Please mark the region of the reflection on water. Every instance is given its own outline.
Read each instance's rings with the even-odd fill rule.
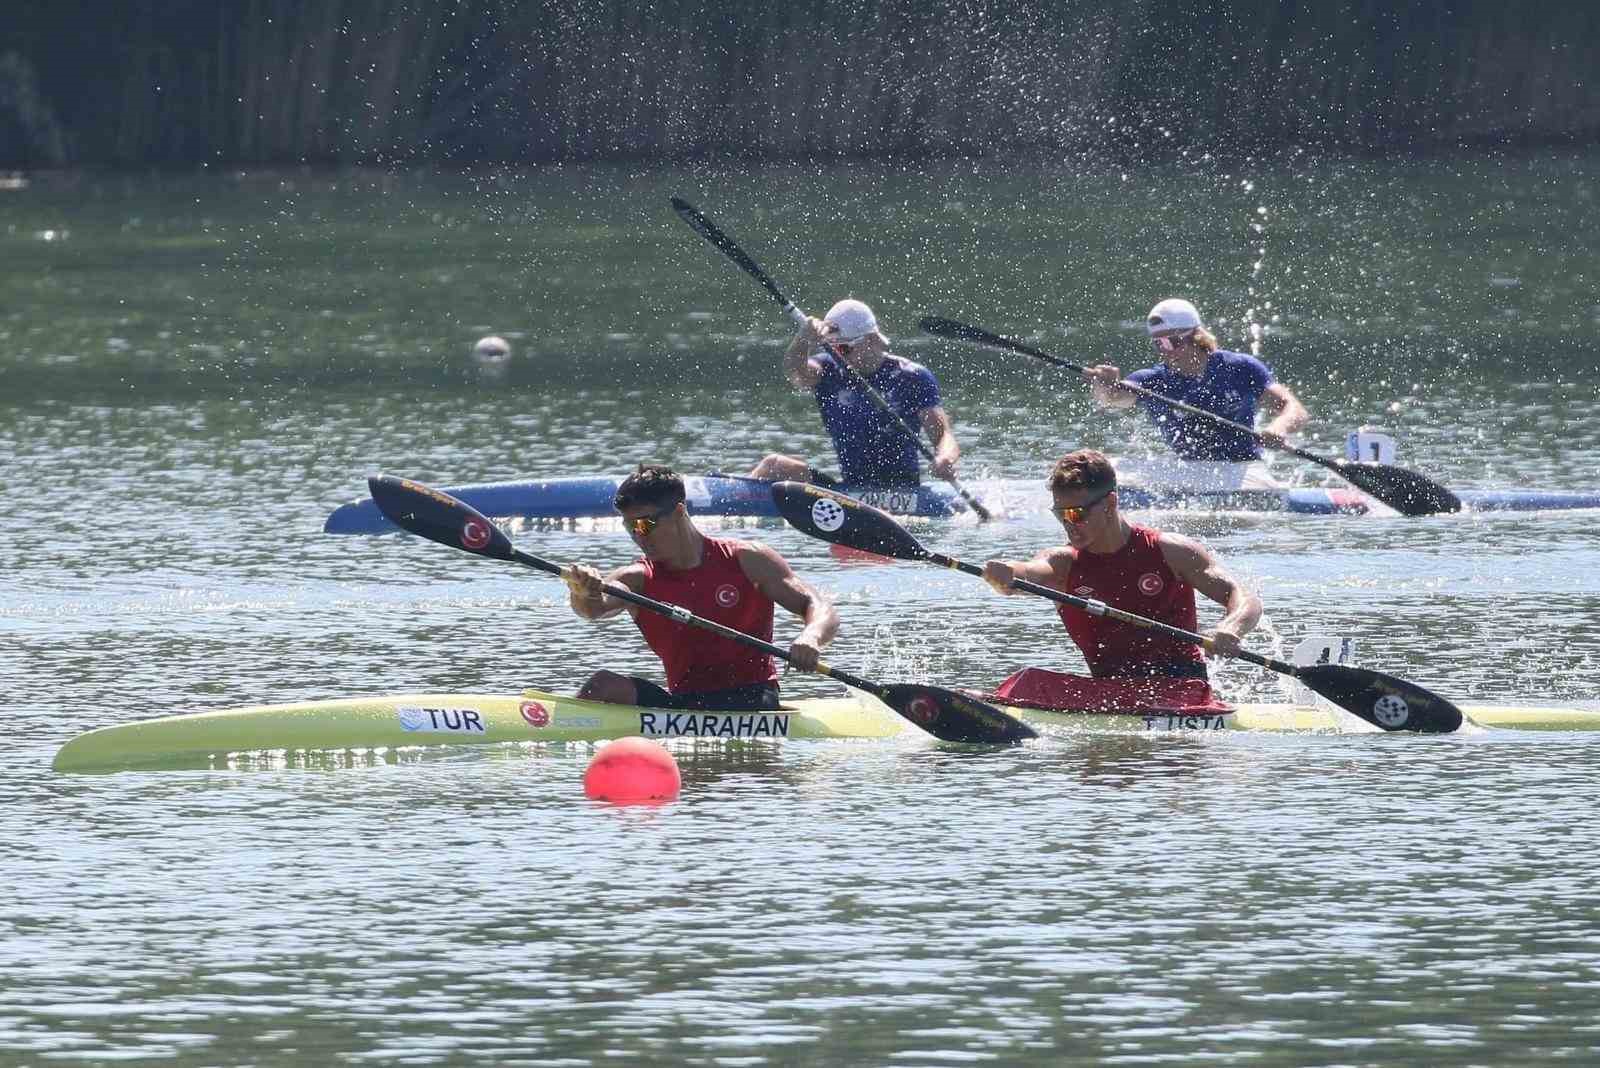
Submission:
[[[0,677],[13,684],[1,778],[0,1060],[160,1058],[178,1064],[401,1059],[416,1063],[677,1060],[727,1064],[1243,1060],[1266,1064],[1593,1060],[1595,830],[1592,739],[1572,735],[1090,737],[1061,732],[1019,750],[963,752],[909,737],[877,742],[679,746],[683,799],[648,811],[589,803],[580,789],[591,746],[253,756],[213,769],[59,777],[46,770],[57,745],[79,730],[173,712],[394,690],[570,690],[589,670],[658,671],[629,622],[577,622],[550,577],[403,537],[327,538],[321,520],[380,470],[442,483],[627,470],[640,457],[667,458],[685,470],[742,469],[766,451],[826,452],[812,405],[776,381],[784,326],[742,278],[657,214],[657,185],[713,176],[708,170],[565,190],[584,208],[621,189],[644,198],[592,232],[517,215],[515,236],[465,220],[434,242],[427,188],[402,206],[335,198],[316,209],[342,221],[332,254],[258,204],[207,221],[161,197],[0,204],[20,234],[67,229],[71,241],[30,243],[39,303],[0,319],[0,452],[8,565],[0,579]],[[1382,421],[1401,439],[1400,461],[1456,486],[1597,487],[1593,386],[1550,364],[1550,330],[1593,346],[1561,315],[1533,326],[1538,305],[1586,308],[1569,265],[1567,237],[1535,218],[1502,244],[1428,238],[1382,261],[1386,289],[1359,280],[1379,224],[1393,246],[1412,219],[1306,208],[1280,188],[1255,298],[1309,271],[1307,306],[1266,337],[1271,356],[1316,411],[1320,451],[1338,454],[1347,427]],[[835,178],[816,178],[791,219],[757,214],[751,183],[732,185],[722,215],[742,219],[807,298],[880,291],[896,344],[939,370],[963,440],[967,483],[1040,477],[1050,459],[1079,442],[1135,454],[1149,442],[1136,422],[1090,411],[1078,382],[915,338],[908,325],[928,309],[1027,334],[1073,359],[1143,357],[1125,309],[1223,272],[1237,194],[1221,198],[1203,269],[1143,262],[1093,182],[1083,196],[1102,215],[945,212],[978,199],[945,174],[932,202],[888,198],[931,186],[875,180],[856,198],[901,245],[838,245]],[[1590,513],[1459,516],[1423,520],[1180,513],[1147,518],[1209,542],[1265,599],[1269,614],[1251,647],[1280,656],[1307,633],[1355,636],[1361,660],[1460,700],[1600,704],[1600,539]],[[1078,668],[1051,607],[927,565],[850,563],[776,522],[718,527],[771,542],[839,603],[845,625],[830,660],[870,678],[987,687],[1021,665]],[[928,547],[970,560],[1027,555],[1060,536],[1045,516],[911,525]],[[517,543],[549,559],[617,566],[633,549],[613,523],[519,527]],[[515,348],[497,381],[432,367],[492,332]],[[1370,174],[1362,198],[1434,204],[1447,175]],[[1067,176],[1010,177],[1010,203],[1072,204]],[[1228,663],[1219,683],[1234,698],[1278,698],[1279,676]],[[835,694],[833,682],[788,673],[786,695]],[[1468,198],[1496,198],[1513,177],[1478,175]],[[167,358],[174,377],[128,371]],[[1205,189],[1172,193],[1198,210]]]

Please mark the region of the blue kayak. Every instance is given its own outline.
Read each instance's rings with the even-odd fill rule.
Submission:
[[[613,517],[612,499],[623,476],[586,476],[448,486],[445,491],[491,517],[543,520]],[[1311,487],[1212,491],[1153,489],[1125,484],[1118,493],[1124,509],[1168,508],[1202,511],[1283,512],[1320,515],[1343,514],[1357,515],[1387,511],[1354,488]],[[715,474],[684,477],[688,511],[701,516],[778,517],[766,482],[745,477]],[[838,490],[898,516],[950,518],[970,511],[950,485],[936,483],[913,486],[842,485]],[[1600,493],[1517,490],[1457,492],[1468,511],[1525,511],[1600,508]],[[968,486],[996,515],[1043,515],[1051,501],[1041,480],[990,480]],[[329,515],[322,530],[334,534],[383,534],[397,531],[369,498],[342,505]]]

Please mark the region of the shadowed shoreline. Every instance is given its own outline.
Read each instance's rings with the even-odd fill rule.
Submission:
[[[202,0],[116,4],[67,0],[0,13],[0,166],[243,164],[408,164],[447,161],[931,158],[1033,155],[1152,161],[1211,152],[1259,156],[1302,147],[1359,152],[1430,151],[1489,145],[1589,145],[1600,135],[1600,5],[1574,0],[1537,5],[1293,5],[1274,0],[1237,0],[1204,7],[1131,0],[1037,0],[1017,4],[875,2],[758,9],[719,0],[558,0],[508,6],[483,0],[395,11],[390,4],[266,0],[228,18]]]

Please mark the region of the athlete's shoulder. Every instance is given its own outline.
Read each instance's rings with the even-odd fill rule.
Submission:
[[[923,375],[933,378],[933,373],[926,366],[908,358],[892,353],[887,353],[884,358],[897,372],[904,374]]]
[[[1037,559],[1059,575],[1066,575],[1078,558],[1078,551],[1070,546],[1054,546],[1040,552]]]
[[[637,591],[654,573],[654,564],[646,557],[640,556],[633,561],[617,568],[606,576],[607,581],[619,582]]]
[[[742,564],[751,561],[781,562],[783,558],[773,547],[763,542],[736,538],[717,539],[725,553]]]
[[[1225,365],[1231,368],[1244,369],[1259,373],[1264,373],[1270,375],[1270,368],[1263,360],[1254,355],[1227,350],[1218,349],[1215,355],[1221,358]]]
[[[765,544],[744,539],[731,537],[714,537],[708,534],[702,535],[709,550],[714,551],[721,555],[729,557],[741,557],[751,552],[766,548]]]
[[[1169,376],[1169,370],[1164,363],[1151,367],[1144,368],[1131,372],[1125,376],[1125,380],[1136,385],[1146,386],[1163,381]]]
[[[1169,564],[1176,570],[1182,572],[1194,567],[1207,565],[1212,558],[1208,549],[1200,542],[1188,536],[1168,531],[1157,531],[1152,528],[1147,528],[1153,537],[1153,543],[1160,551]]]
[[[730,539],[727,543],[733,550],[731,558],[744,576],[759,587],[770,588],[772,582],[785,582],[792,573],[792,569],[785,558],[773,547],[761,542]]]

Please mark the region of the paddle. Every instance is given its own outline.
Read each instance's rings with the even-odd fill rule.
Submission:
[[[1307,687],[1360,718],[1387,731],[1404,730],[1425,733],[1440,733],[1458,730],[1464,719],[1456,705],[1413,683],[1375,671],[1334,664],[1299,666],[1242,650],[1235,657],[1295,678]],[[902,560],[925,561],[981,577],[982,568],[940,553],[931,552],[889,515],[860,501],[801,483],[779,481],[771,489],[779,511],[792,526],[819,539]],[[1019,578],[1012,584],[1015,588],[1089,612],[1210,648],[1204,636]]]
[[[1327,458],[1293,446],[1272,442],[1258,431],[1198,407],[1173,399],[1127,381],[1121,381],[1116,385],[1125,390],[1249,435],[1266,447],[1284,451],[1333,471],[1359,489],[1404,515],[1413,516],[1459,512],[1462,506],[1458,497],[1442,485],[1419,473],[1397,466]],[[1021,353],[1070,370],[1088,379],[1094,380],[1086,368],[1040,350],[1023,342],[993,334],[984,329],[941,317],[928,316],[920,319],[919,326],[927,333]]]
[[[696,207],[679,197],[671,197],[671,206],[684,222],[725,254],[766,289],[787,315],[797,324],[804,324],[809,317],[784,295],[766,272]],[[857,387],[863,390],[875,406],[893,421],[932,465],[936,457],[919,432],[890,407],[887,401],[868,381],[834,353],[837,364]],[[982,521],[988,521],[992,514],[952,476],[945,479]]]
[[[421,537],[480,556],[514,562],[559,576],[561,566],[515,548],[505,533],[482,514],[460,500],[415,481],[386,475],[368,478],[370,492],[379,509],[396,525]],[[814,671],[874,695],[906,719],[941,740],[957,742],[1008,743],[1036,737],[1036,733],[1023,722],[994,707],[963,694],[937,687],[913,684],[878,684],[819,662]],[[790,661],[787,649],[694,614],[677,605],[658,601],[616,584],[608,584],[605,591],[619,599]]]

